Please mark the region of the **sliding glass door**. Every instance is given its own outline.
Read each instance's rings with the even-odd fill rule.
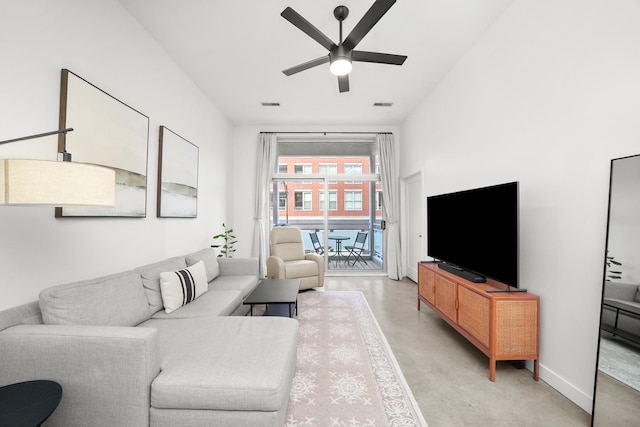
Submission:
[[[274,177],[272,188],[271,226],[292,225],[302,229],[305,251],[323,254],[327,271],[338,270],[342,272],[365,271],[383,271],[383,248],[381,224],[382,206],[383,199],[378,176],[375,172],[375,158],[368,156],[280,156],[278,160],[278,172]]]

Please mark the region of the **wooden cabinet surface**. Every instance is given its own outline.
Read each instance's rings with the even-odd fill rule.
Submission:
[[[539,361],[539,297],[527,292],[503,292],[491,293],[486,290],[499,288],[507,289],[506,285],[490,280],[485,283],[474,283],[438,268],[436,262],[418,263],[418,310],[423,302],[490,358],[490,380],[495,382],[495,368],[498,360],[532,360],[534,365],[533,378],[538,381]]]
[[[418,269],[418,291],[420,296],[431,303],[435,303],[435,275],[434,271],[427,269]],[[420,310],[420,298],[418,298],[418,310]]]
[[[455,321],[457,320],[457,284],[454,282],[445,278],[440,275],[435,275],[435,307],[447,317]]]

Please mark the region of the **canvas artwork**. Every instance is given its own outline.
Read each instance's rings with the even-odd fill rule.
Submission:
[[[66,69],[62,69],[61,85],[60,128],[70,127],[75,130],[66,136],[66,149],[73,156],[71,161],[101,165],[113,169],[116,174],[116,206],[109,207],[56,208],[56,217],[146,217],[147,161],[149,118]]]
[[[199,148],[162,125],[160,129],[159,152],[158,181],[158,196],[157,217],[196,218],[197,213],[198,170]]]

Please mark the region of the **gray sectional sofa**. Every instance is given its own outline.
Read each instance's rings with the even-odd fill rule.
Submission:
[[[632,341],[640,343],[640,290],[638,284],[631,284],[606,281],[604,287],[604,292],[602,318],[602,328]]]
[[[284,425],[291,385],[296,368],[297,321],[289,318],[241,316],[248,312],[242,301],[258,283],[258,260],[216,258],[212,249],[207,249],[101,278],[52,287],[41,292],[39,300],[0,312],[0,385],[36,379],[53,379],[63,386],[63,396],[60,404],[46,424],[54,426],[280,426]],[[204,261],[209,290],[193,301],[170,313],[165,313],[160,288],[160,273],[184,269]]]

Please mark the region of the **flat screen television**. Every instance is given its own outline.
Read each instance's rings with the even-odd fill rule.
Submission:
[[[519,280],[518,243],[519,228],[518,213],[519,208],[518,181],[504,184],[427,197],[427,217],[428,255],[438,261],[442,268],[475,282],[483,282],[487,277],[517,289]]]

